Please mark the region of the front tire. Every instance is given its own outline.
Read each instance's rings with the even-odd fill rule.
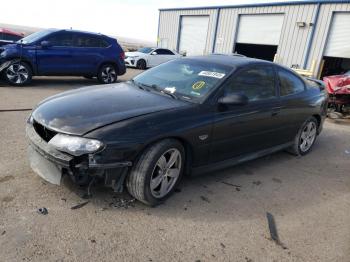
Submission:
[[[117,70],[115,66],[111,64],[105,64],[104,66],[103,64],[99,70],[97,77],[99,82],[103,84],[108,84],[115,83],[117,80]]]
[[[144,70],[146,69],[147,65],[146,66],[146,61],[143,59],[139,59],[141,60],[137,61],[137,69]]]
[[[4,75],[5,79],[10,85],[17,86],[23,86],[29,84],[32,80],[32,71],[30,67],[27,63],[21,62],[16,63],[12,64],[4,70]]]
[[[184,148],[181,143],[174,139],[165,139],[153,145],[144,151],[132,169],[127,178],[126,185],[128,190],[131,195],[140,201],[148,205],[153,206],[160,204],[172,194],[176,186],[179,182],[183,173],[185,158],[185,153]]]
[[[301,156],[301,155],[305,155],[310,152],[313,146],[317,136],[318,123],[315,117],[310,117],[309,119],[305,121],[299,130],[294,140],[294,144],[293,145],[288,151],[294,155]]]

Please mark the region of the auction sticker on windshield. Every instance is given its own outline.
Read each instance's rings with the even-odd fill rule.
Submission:
[[[211,71],[202,71],[197,75],[211,77],[221,79],[226,75],[224,73],[220,73]]]

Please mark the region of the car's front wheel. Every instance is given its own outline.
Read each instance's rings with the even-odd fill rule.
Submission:
[[[30,67],[27,63],[21,62],[16,63],[12,64],[4,70],[4,76],[7,81],[10,85],[17,86],[21,86],[26,85],[30,83],[32,79],[32,71]]]
[[[107,84],[114,83],[117,81],[117,71],[115,66],[111,64],[106,64],[100,67],[97,77],[99,82],[103,84]]]
[[[184,148],[181,143],[174,139],[165,139],[151,146],[145,150],[133,167],[127,178],[126,185],[130,194],[140,201],[150,206],[154,206],[162,202],[171,195],[182,176],[183,170],[184,168],[185,154]]]
[[[303,123],[303,124],[299,130],[294,140],[294,144],[293,145],[288,151],[293,154],[296,155],[304,155],[308,153],[312,148],[316,139],[317,135],[318,123],[315,117],[311,117]]]
[[[145,70],[147,66],[146,61],[142,59],[141,58],[138,62],[137,60],[137,68],[141,70]]]

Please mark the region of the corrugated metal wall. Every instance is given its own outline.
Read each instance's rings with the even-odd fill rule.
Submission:
[[[322,59],[324,50],[326,46],[327,37],[328,35],[331,22],[334,12],[342,12],[346,11],[350,12],[350,3],[346,4],[322,4],[320,10],[317,26],[315,32],[314,39],[311,48],[308,64],[310,66],[312,59],[316,60],[318,66],[317,67],[319,70],[319,65]]]
[[[216,53],[233,53],[238,24],[240,14],[267,14],[282,13],[285,15],[277,53],[277,62],[289,67],[293,65],[303,68],[304,62],[313,26],[309,24],[313,22],[317,12],[317,3],[314,4],[292,5],[262,6],[257,7],[223,8],[221,9],[217,27],[217,32],[216,43],[214,49]],[[180,15],[210,15],[208,37],[206,45],[206,52],[210,53],[213,47],[214,41],[213,41],[217,19],[218,9],[196,9],[194,10],[172,10],[160,12],[159,39],[165,38],[168,39],[168,47],[176,50],[179,30]],[[333,11],[350,11],[350,3],[344,3],[342,4],[322,4],[319,13],[319,17],[316,25],[309,57],[306,68],[309,68],[312,60],[316,60],[318,69],[324,50]],[[306,22],[306,27],[298,27],[296,22]]]
[[[211,48],[213,44],[215,25],[215,20],[217,13],[217,9],[206,9],[202,10],[186,10],[168,11],[160,12],[159,32],[158,39],[167,39],[168,44],[168,48],[173,49],[177,49],[178,40],[178,36],[180,28],[180,16],[187,15],[209,15],[209,19],[208,34],[205,51],[207,55],[211,52]]]

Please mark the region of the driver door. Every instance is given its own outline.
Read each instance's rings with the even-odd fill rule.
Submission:
[[[167,56],[163,50],[164,49],[155,49],[150,53],[148,61],[149,61],[149,66],[153,67],[158,65],[167,61]]]
[[[231,93],[241,93],[247,96],[249,100],[247,105],[223,105],[217,104],[217,109],[215,113],[211,151],[210,156],[211,162],[217,162],[269,148],[277,145],[279,140],[277,139],[280,121],[278,114],[280,110],[280,102],[277,96],[274,67],[265,65],[263,66],[255,66],[243,69],[234,74],[226,83],[221,92],[220,96],[224,96]]]
[[[72,74],[75,66],[71,50],[73,45],[73,34],[69,32],[61,32],[48,37],[48,38],[44,40],[49,42],[49,46],[44,47],[40,46],[37,49],[37,63],[39,75],[59,75]]]

